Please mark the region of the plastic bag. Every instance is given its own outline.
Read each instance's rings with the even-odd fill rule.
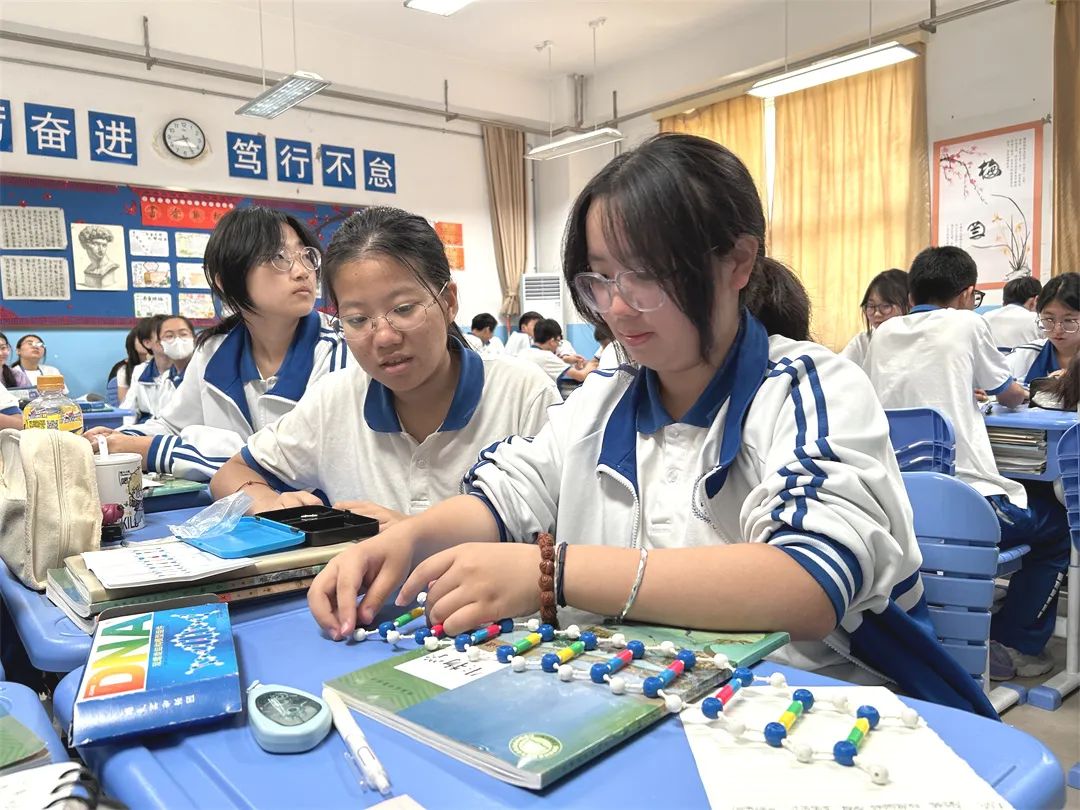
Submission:
[[[254,501],[245,491],[239,491],[213,503],[180,525],[169,525],[170,532],[176,537],[183,540],[226,534],[233,530]]]

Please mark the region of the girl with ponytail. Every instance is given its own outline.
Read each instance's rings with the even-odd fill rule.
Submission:
[[[182,381],[160,414],[146,422],[117,431],[99,427],[86,434],[96,449],[96,435],[107,434],[110,452],[140,452],[145,470],[205,481],[256,432],[292,410],[310,385],[346,364],[347,350],[330,317],[315,310],[322,256],[318,243],[298,219],[273,209],[256,206],[232,210],[221,219],[210,238],[203,258],[208,283],[229,316],[200,334]]]
[[[529,441],[515,436],[486,449],[463,483],[466,492],[336,556],[309,589],[309,605],[318,622],[339,639],[369,620],[394,591],[402,605],[426,589],[428,618],[451,634],[564,604],[587,612],[685,628],[789,632],[793,640],[782,657],[802,667],[882,674],[915,696],[994,714],[977,685],[931,636],[908,498],[890,445],[887,421],[864,372],[808,338],[807,296],[789,270],[765,255],[765,219],[753,181],[739,158],[715,142],[682,134],[663,134],[612,160],[582,191],[571,211],[564,247],[564,274],[580,314],[592,324],[605,323],[636,365],[595,372],[559,407],[550,409],[548,425]],[[567,545],[553,554],[557,596],[538,586],[542,550],[534,540],[545,531]]]

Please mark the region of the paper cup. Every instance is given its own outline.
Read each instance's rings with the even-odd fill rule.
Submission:
[[[136,529],[142,527],[144,522],[143,500],[142,459],[138,453],[114,453],[106,456],[95,456],[96,475],[101,504],[115,503],[123,506],[124,514],[122,522],[125,529]]]

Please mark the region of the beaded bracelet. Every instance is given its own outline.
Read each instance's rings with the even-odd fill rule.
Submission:
[[[565,583],[565,563],[568,543],[564,542],[559,542],[556,547],[555,572],[555,587],[556,603],[558,607],[566,607],[567,605],[564,593]]]
[[[554,588],[554,574],[555,540],[551,534],[545,532],[537,534],[537,543],[541,553],[539,583],[541,608],[540,613],[541,621],[558,628],[557,609]]]

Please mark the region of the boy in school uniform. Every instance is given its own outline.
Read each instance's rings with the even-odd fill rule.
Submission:
[[[558,384],[564,381],[581,383],[589,373],[599,367],[596,359],[586,362],[578,358],[582,362],[572,363],[557,353],[563,339],[561,325],[553,319],[542,319],[534,325],[533,346],[524,354],[525,358],[536,364]]]
[[[490,313],[481,313],[473,317],[470,329],[470,333],[465,335],[468,345],[477,352],[483,354],[503,354],[506,350],[504,345],[500,338],[493,334],[498,322]]]
[[[1046,673],[1052,664],[1044,649],[1055,624],[1057,595],[1068,561],[1068,531],[1064,511],[1049,486],[1036,481],[1029,488],[999,475],[974,389],[983,389],[1009,408],[1024,402],[1027,393],[1009,372],[985,320],[975,313],[977,270],[974,260],[960,248],[948,246],[927,248],[915,258],[909,274],[912,312],[881,324],[871,343],[865,367],[884,408],[934,407],[952,421],[956,436],[956,476],[987,498],[1000,520],[1002,550],[1026,543],[1033,549],[1024,559],[1024,567],[1013,575],[1004,605],[993,617],[991,628],[991,678],[1031,677]]]
[[[522,355],[529,350],[532,344],[534,327],[543,317],[540,313],[533,311],[527,311],[519,317],[519,329],[509,335],[505,346],[506,353],[512,356]]]
[[[1035,313],[1037,299],[1042,289],[1041,283],[1028,275],[1008,282],[1003,289],[1003,307],[986,313],[982,315],[990,327],[993,338],[997,347],[1011,350],[1023,344],[1031,342],[1041,337]]]

